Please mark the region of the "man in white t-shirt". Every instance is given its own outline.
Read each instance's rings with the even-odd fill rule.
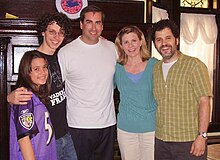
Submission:
[[[113,97],[113,78],[115,69],[117,54],[114,43],[107,40],[99,39],[103,29],[104,14],[101,9],[95,6],[87,6],[81,11],[80,18],[80,27],[82,30],[82,35],[62,48],[60,50],[58,54],[59,61],[61,68],[62,75],[65,85],[67,100],[67,119],[71,134],[77,154],[78,160],[113,160],[114,154],[115,127],[116,123],[115,112]]]

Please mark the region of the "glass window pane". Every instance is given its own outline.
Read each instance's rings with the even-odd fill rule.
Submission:
[[[13,69],[13,73],[17,74],[18,73],[18,69],[19,67],[20,61],[24,53],[27,51],[33,50],[37,48],[37,46],[13,46],[14,53],[13,58],[13,67],[14,65]]]
[[[217,0],[213,0],[213,8],[216,9],[217,9]]]
[[[208,8],[208,0],[180,0],[180,6],[183,7],[187,7],[202,8]]]

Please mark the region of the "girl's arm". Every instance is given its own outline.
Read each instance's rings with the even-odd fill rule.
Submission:
[[[30,136],[26,136],[18,140],[18,142],[20,149],[22,153],[22,155],[24,159],[25,160],[35,160],[34,151],[32,146],[31,141],[29,137]]]

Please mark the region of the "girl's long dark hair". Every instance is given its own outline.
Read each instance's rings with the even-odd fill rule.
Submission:
[[[20,62],[19,66],[18,79],[16,83],[16,88],[23,87],[27,88],[27,89],[32,91],[46,106],[49,102],[49,96],[51,84],[49,73],[46,83],[43,85],[41,85],[38,89],[37,85],[32,82],[30,75],[31,71],[32,71],[31,66],[32,60],[36,58],[42,58],[48,63],[45,57],[35,50],[31,51],[29,51],[25,52]]]

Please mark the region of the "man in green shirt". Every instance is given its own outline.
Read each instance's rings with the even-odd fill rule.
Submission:
[[[207,131],[209,123],[210,113],[210,98],[212,95],[211,87],[207,67],[199,59],[182,54],[177,48],[179,41],[179,29],[173,21],[167,20],[161,20],[153,25],[152,39],[157,50],[161,55],[163,59],[154,66],[154,93],[158,106],[156,116],[156,129],[155,152],[155,160],[207,160],[207,147],[206,143],[207,137]]]

